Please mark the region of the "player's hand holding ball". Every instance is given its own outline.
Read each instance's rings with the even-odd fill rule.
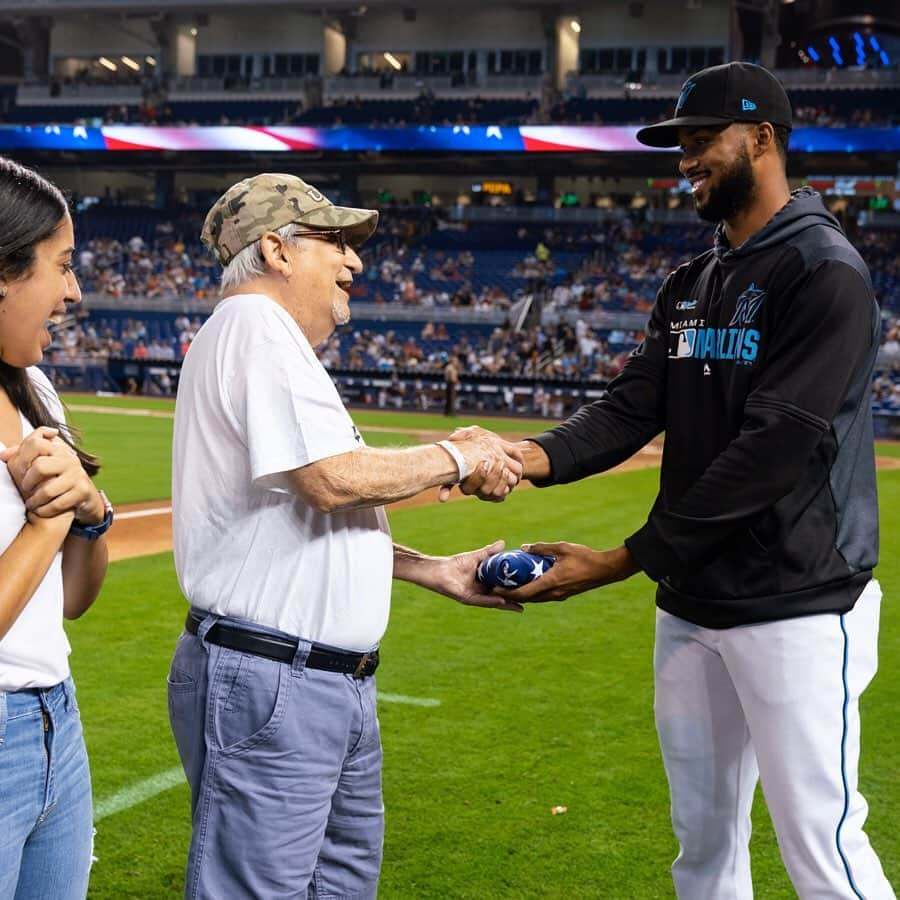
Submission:
[[[479,564],[476,575],[478,581],[488,587],[517,588],[529,583],[542,576],[554,564],[555,559],[538,555],[521,550],[510,550],[494,554],[484,560]]]
[[[583,545],[567,542],[526,544],[519,550],[496,554],[481,562],[476,577],[483,583],[492,587],[494,593],[519,603],[557,601],[564,600],[573,595],[626,578],[638,571],[638,567],[625,546],[609,551],[599,551]]]

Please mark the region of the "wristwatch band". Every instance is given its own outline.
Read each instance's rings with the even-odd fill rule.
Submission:
[[[75,519],[70,527],[70,534],[83,539],[94,541],[107,532],[113,522],[114,516],[114,510],[109,500],[103,491],[98,492],[104,504],[105,516],[101,523],[93,525],[86,525]]]

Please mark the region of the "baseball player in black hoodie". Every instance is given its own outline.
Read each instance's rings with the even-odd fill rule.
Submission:
[[[758,65],[732,63],[703,70],[685,82],[673,119],[639,130],[637,139],[650,146],[681,146],[680,172],[690,182],[698,216],[718,224],[714,248],[681,266],[664,280],[642,342],[604,396],[552,430],[517,445],[525,455],[525,477],[540,485],[565,483],[611,468],[665,430],[660,490],[645,525],[615,550],[599,551],[577,544],[534,544],[525,549],[556,557],[556,565],[537,581],[509,593],[518,602],[557,600],[628,577],[641,569],[658,583],[654,711],[672,799],[672,821],[681,850],[672,867],[678,897],[696,900],[752,898],[749,848],[751,803],[760,778],[785,866],[800,898],[894,898],[863,828],[868,806],[857,788],[860,731],[858,699],[875,674],[881,589],[871,574],[877,561],[878,525],[870,387],[879,338],[879,314],[867,268],[815,191],[805,188],[790,194],[785,168],[792,109],[780,82]]]

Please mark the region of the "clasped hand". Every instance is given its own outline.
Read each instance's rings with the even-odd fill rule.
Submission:
[[[471,426],[457,429],[449,436],[466,460],[468,471],[467,477],[460,483],[460,490],[467,495],[477,495],[479,499],[495,502],[502,502],[521,480],[524,470],[524,462],[521,452],[514,443],[505,440],[496,434],[478,426]],[[450,498],[451,487],[445,486],[440,489],[439,500],[444,502]]]
[[[49,518],[64,515],[90,523],[102,521],[102,500],[74,450],[60,437],[57,429],[42,426],[34,430],[18,445],[8,447],[0,451],[0,461],[6,462],[9,473],[25,502],[28,515]]]

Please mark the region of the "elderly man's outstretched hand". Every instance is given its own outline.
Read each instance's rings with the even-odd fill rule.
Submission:
[[[477,580],[476,573],[479,563],[503,549],[505,543],[501,540],[476,550],[456,554],[451,556],[430,558],[429,564],[433,567],[429,573],[427,586],[436,592],[452,598],[461,604],[518,612],[522,612],[523,608],[515,599],[500,595],[496,590],[483,584]]]

